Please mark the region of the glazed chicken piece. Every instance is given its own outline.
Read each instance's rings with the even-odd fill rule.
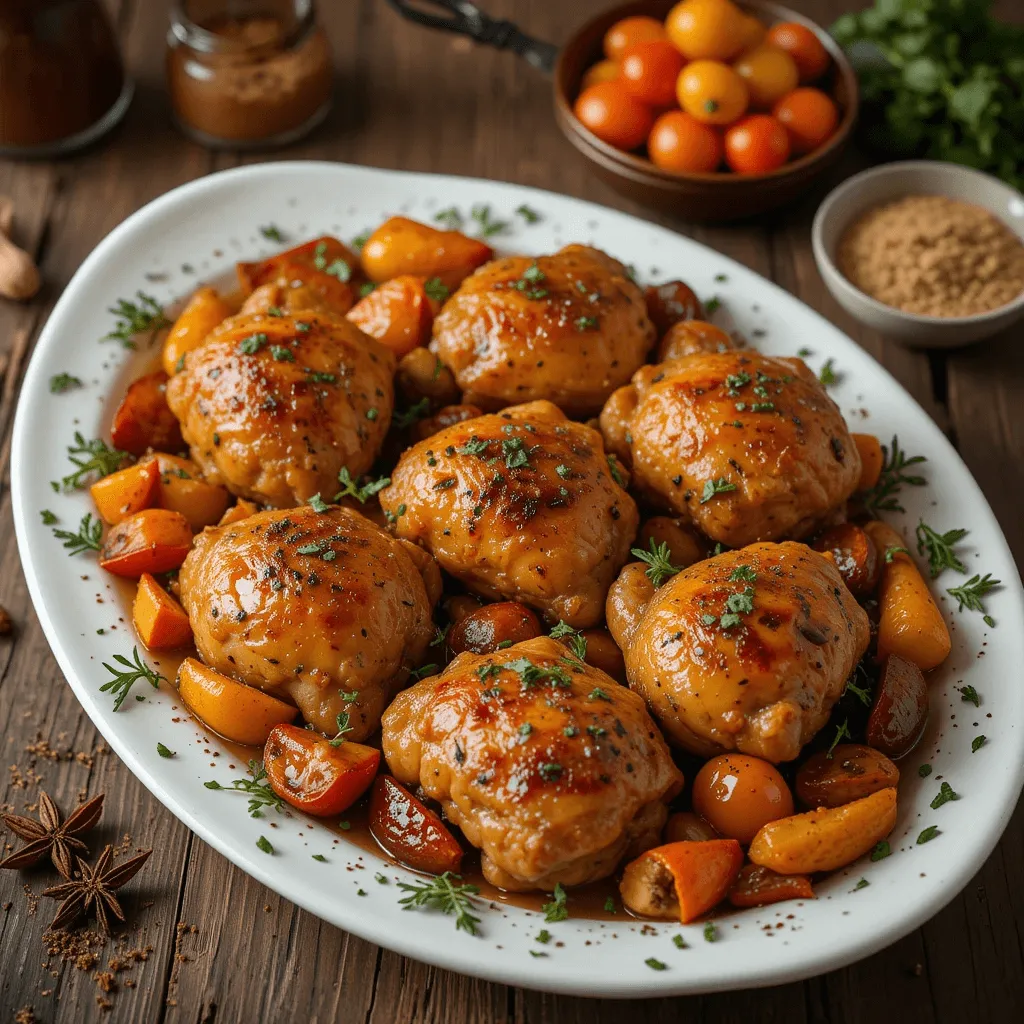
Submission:
[[[440,574],[427,553],[391,536],[357,513],[335,506],[322,513],[306,506],[286,511],[267,511],[200,534],[179,573],[180,595],[194,631],[196,647],[206,663],[214,669],[294,703],[314,727],[333,736],[339,712],[348,712],[352,729],[347,738],[360,741],[375,731],[388,701],[422,659],[433,635],[432,608],[440,593]]]
[[[440,802],[447,816],[482,853],[482,871],[490,883],[509,890],[552,889],[555,884],[581,885],[610,875],[624,856],[633,856],[656,844],[667,814],[666,802],[681,788],[683,779],[639,697],[597,669],[575,660],[559,642],[546,637],[524,641],[494,655],[460,654],[443,673],[401,692],[382,717],[382,751],[395,777]]]
[[[801,359],[770,357],[752,352],[730,351],[694,355],[638,370],[631,383],[611,396],[600,417],[607,447],[632,468],[634,485],[651,501],[693,522],[709,538],[735,548],[756,541],[803,537],[855,491],[860,475],[861,459],[840,411]]]
[[[627,558],[638,524],[637,506],[612,475],[619,471],[607,461],[599,432],[567,419],[552,403],[539,401],[456,423],[407,449],[391,474],[391,485],[380,492],[380,501],[398,536],[423,544],[443,568],[485,598],[517,600],[541,611],[552,623],[562,619],[578,629],[593,626],[601,620],[608,587]]]
[[[776,762],[791,761],[823,725],[870,640],[867,615],[846,588],[833,562],[800,543],[759,543],[694,564],[655,588],[639,562],[627,565],[609,593],[607,612],[609,629],[623,651],[630,688],[641,694],[671,740],[685,749],[706,757],[735,750]]]
[[[394,355],[343,318],[308,311],[281,316],[257,313],[230,318],[210,334],[202,346],[185,355],[182,369],[167,383],[167,402],[180,422],[183,435],[208,482],[223,484],[236,495],[277,507],[292,507],[319,493],[327,500],[337,491],[338,472],[346,466],[354,480],[370,468],[387,432],[393,406]]]
[[[465,280],[435,320],[430,349],[451,369],[467,401],[489,411],[536,399],[548,399],[576,419],[597,414],[606,398],[642,364],[656,337],[641,293],[622,264],[596,249],[571,244],[552,256],[505,258],[486,264]]]

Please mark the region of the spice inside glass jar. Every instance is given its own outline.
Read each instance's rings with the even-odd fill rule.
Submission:
[[[313,0],[179,0],[172,9],[167,58],[167,75],[174,114],[183,131],[205,145],[220,148],[252,148],[285,145],[305,135],[324,119],[331,105],[333,82],[331,51],[325,32],[316,23]]]

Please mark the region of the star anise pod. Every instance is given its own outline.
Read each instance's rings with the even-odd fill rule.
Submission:
[[[51,925],[50,929],[59,929],[70,923],[82,913],[88,913],[91,909],[98,923],[104,932],[110,934],[110,924],[108,912],[124,923],[125,917],[114,891],[122,886],[136,874],[154,851],[145,851],[115,866],[112,846],[107,845],[93,867],[80,858],[76,858],[80,877],[44,890],[41,895],[63,900]]]
[[[78,836],[92,828],[101,816],[104,795],[100,794],[80,806],[64,821],[55,803],[45,792],[39,791],[39,821],[19,815],[9,814],[0,815],[5,825],[16,834],[27,841],[27,845],[0,862],[0,868],[16,869],[30,866],[49,854],[54,865],[63,877],[71,879],[74,857],[81,853],[88,854],[88,847]]]

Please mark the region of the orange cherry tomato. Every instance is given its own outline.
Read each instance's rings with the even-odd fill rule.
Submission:
[[[790,151],[789,138],[783,125],[772,116],[760,114],[746,117],[729,128],[725,136],[725,155],[727,164],[734,172],[742,174],[763,174],[776,169],[787,161]]]
[[[797,65],[800,83],[810,83],[821,77],[829,67],[830,57],[824,46],[816,34],[802,23],[777,23],[768,31],[767,41],[788,53]]]
[[[629,92],[619,80],[592,85],[577,98],[574,111],[578,119],[595,135],[603,141],[615,147],[627,150],[635,149],[646,140],[654,121],[653,110]]]
[[[620,69],[618,62],[606,59],[598,62],[591,66],[583,76],[580,87],[581,92],[600,82],[611,81],[619,77]]]
[[[653,163],[663,169],[675,172],[706,173],[715,171],[721,163],[724,155],[724,144],[720,132],[685,112],[676,110],[667,112],[658,117],[648,139],[648,153]]]
[[[676,81],[685,61],[678,50],[667,40],[647,40],[633,44],[624,51],[620,63],[622,83],[630,93],[645,103],[658,107],[674,105]]]
[[[774,765],[760,758],[739,754],[727,754],[712,758],[698,771],[693,784],[693,809],[722,835],[748,845],[764,824],[794,814],[793,797],[786,782]]]
[[[664,25],[655,18],[647,16],[635,16],[622,19],[610,27],[604,37],[603,46],[606,57],[612,61],[617,61],[628,47],[640,41],[664,39],[666,34]]]
[[[742,22],[741,33],[741,41],[737,53],[743,53],[759,45],[764,42],[768,31],[767,27],[755,15],[745,15]]]
[[[749,100],[747,87],[742,78],[728,65],[712,60],[698,60],[686,66],[680,74],[677,85],[677,98],[683,110],[705,124],[729,125],[743,115],[747,108]]]
[[[269,784],[276,794],[297,808],[313,815],[326,816],[340,814],[352,805],[368,788],[376,775],[380,760],[380,750],[350,740],[333,747],[329,740],[318,734],[297,726],[286,724],[274,726],[264,747],[264,760]]]
[[[809,153],[823,144],[835,132],[839,119],[838,109],[832,99],[818,89],[803,87],[795,90],[782,98],[773,109],[773,114],[783,125],[789,137],[792,152],[797,155]]]
[[[414,869],[434,874],[441,874],[446,871],[458,872],[463,851],[450,831],[438,816],[392,777],[384,775],[376,778],[371,793],[369,811],[369,822],[371,834],[382,847],[399,861]]]
[[[798,86],[798,70],[793,60],[785,51],[765,43],[742,55],[732,66],[744,80],[748,88],[751,107],[770,110],[775,103]]]
[[[665,30],[670,40],[688,60],[728,60],[739,52],[744,42],[745,14],[729,0],[682,0],[669,13],[665,22]]]

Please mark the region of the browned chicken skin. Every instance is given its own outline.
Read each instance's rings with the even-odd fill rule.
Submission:
[[[640,698],[598,670],[574,660],[563,645],[546,637],[525,641],[495,655],[462,654],[441,674],[401,692],[385,713],[382,724],[383,751],[393,773],[403,783],[421,786],[482,853],[483,874],[493,885],[516,890],[583,884],[610,875],[624,856],[638,854],[656,843],[667,814],[666,803],[684,781]]]
[[[344,319],[310,311],[280,316],[256,313],[227,319],[199,348],[185,355],[183,369],[167,382],[167,401],[179,420],[193,457],[211,483],[224,483],[234,494],[278,507],[291,507],[320,492],[327,500],[337,491],[338,472],[346,466],[354,479],[370,468],[387,432],[393,405],[394,355]]]
[[[614,481],[599,432],[567,419],[552,403],[540,401],[457,423],[406,450],[391,476],[391,485],[380,493],[380,502],[400,537],[424,544],[441,566],[483,596],[518,600],[539,610],[551,621],[562,619],[577,628],[591,627],[601,621],[608,586],[626,559],[639,522],[634,500]]]
[[[353,731],[347,737],[359,741],[375,731],[388,700],[423,657],[434,632],[430,611],[440,592],[440,574],[426,553],[389,535],[359,514],[337,506],[320,513],[307,506],[286,511],[265,511],[228,526],[209,528],[199,535],[179,574],[181,599],[188,613],[200,654],[211,668],[295,701],[307,721],[324,732],[335,733],[337,713],[348,710]],[[341,692],[359,691],[354,701],[344,701]]]
[[[623,649],[630,687],[642,694],[671,741],[701,756],[738,751],[778,762],[792,760],[823,725],[869,641],[868,617],[847,589],[833,563],[801,543],[757,543],[695,564],[654,588],[635,564],[626,566],[608,597],[608,624],[615,639]]]
[[[610,450],[631,465],[634,483],[649,499],[689,519],[711,539],[736,548],[755,541],[802,537],[855,490],[860,474],[861,458],[838,408],[801,359],[770,357],[753,352],[733,351],[695,355],[638,370],[631,384],[612,395],[601,414],[601,427]]]
[[[484,265],[462,283],[435,321],[430,349],[451,369],[467,401],[489,410],[537,399],[549,399],[569,415],[580,418],[596,414],[613,390],[626,382],[643,361],[655,339],[642,294],[620,263],[596,249],[571,244],[552,256],[503,258]]]

